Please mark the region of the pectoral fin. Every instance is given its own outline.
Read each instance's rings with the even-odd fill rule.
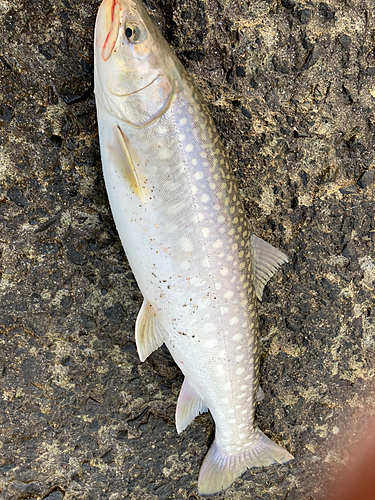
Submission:
[[[254,281],[255,291],[258,299],[261,300],[264,287],[277,270],[283,263],[288,262],[288,258],[285,254],[257,236],[253,234],[252,237],[252,242],[254,253]]]
[[[181,433],[191,422],[195,417],[204,412],[208,411],[208,409],[202,398],[199,396],[195,390],[190,384],[186,378],[185,378],[180,392],[177,404],[176,411],[176,428],[178,433]]]
[[[130,142],[123,133],[119,126],[115,126],[112,131],[111,138],[111,142],[107,144],[111,159],[117,169],[122,175],[129,185],[133,193],[143,202],[145,198],[145,190],[144,181],[140,166],[140,161],[136,153],[131,146]]]
[[[142,362],[154,351],[163,344],[166,334],[156,315],[155,311],[151,304],[145,299],[138,314],[135,327],[135,336],[138,354],[140,359]]]

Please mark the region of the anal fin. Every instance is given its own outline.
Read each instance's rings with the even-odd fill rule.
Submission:
[[[167,336],[163,328],[158,319],[155,311],[151,304],[145,299],[138,314],[135,327],[135,337],[137,349],[139,357],[142,362],[154,351],[163,344],[164,340]]]
[[[261,300],[264,287],[277,270],[283,263],[288,262],[288,258],[285,254],[262,239],[252,234],[251,240],[254,252],[254,281],[255,291],[258,299]]]
[[[185,378],[180,392],[177,404],[176,411],[176,428],[178,433],[181,433],[191,422],[195,417],[204,412],[208,411],[208,409],[202,398],[199,396],[195,390],[190,384],[186,378]]]

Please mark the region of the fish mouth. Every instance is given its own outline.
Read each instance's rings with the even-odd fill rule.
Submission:
[[[128,96],[133,95],[146,89],[155,83],[160,77],[160,75],[157,75],[153,80],[144,86],[133,91],[125,93],[119,93],[109,89],[112,95],[124,97]]]

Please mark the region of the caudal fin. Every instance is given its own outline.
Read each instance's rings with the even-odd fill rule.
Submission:
[[[220,449],[214,440],[204,460],[200,470],[198,481],[198,490],[201,495],[208,495],[220,492],[230,486],[232,482],[248,469],[254,467],[267,466],[276,463],[282,464],[294,458],[292,455],[284,449],[269,439],[258,429],[255,430],[256,441],[253,446],[236,455],[229,455]]]

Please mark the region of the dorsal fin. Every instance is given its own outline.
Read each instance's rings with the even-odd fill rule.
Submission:
[[[261,300],[264,287],[277,270],[283,263],[288,262],[288,258],[285,254],[262,239],[252,234],[252,242],[254,253],[254,281],[255,291],[258,299]]]
[[[181,433],[191,422],[195,417],[202,413],[207,411],[208,409],[202,398],[198,394],[185,377],[183,384],[181,388],[177,404],[176,411],[176,428],[178,433]]]
[[[135,338],[139,357],[142,362],[154,351],[163,344],[164,341],[167,336],[162,326],[157,318],[155,311],[151,304],[145,299],[136,319],[135,332]]]

